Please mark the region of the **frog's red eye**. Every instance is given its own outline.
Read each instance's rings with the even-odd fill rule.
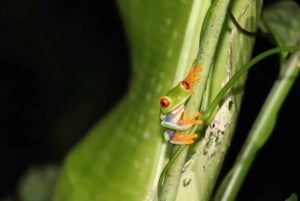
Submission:
[[[160,106],[164,108],[168,107],[170,104],[170,100],[168,98],[163,96],[163,97],[160,98],[159,103],[160,101]]]
[[[185,80],[183,80],[182,82],[181,80],[181,84],[185,89],[189,90],[191,88],[189,83]]]

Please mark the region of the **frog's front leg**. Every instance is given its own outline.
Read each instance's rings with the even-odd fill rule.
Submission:
[[[191,117],[187,117],[187,111],[185,108],[182,115],[182,117],[179,121],[179,124],[184,125],[192,124],[193,125],[201,125],[203,124],[203,120],[199,119],[196,119],[200,116],[200,112],[198,112],[198,111],[194,113]]]

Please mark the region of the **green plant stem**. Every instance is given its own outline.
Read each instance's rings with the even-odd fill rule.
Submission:
[[[252,163],[255,158],[257,151],[263,146],[270,136],[276,122],[278,112],[282,105],[296,78],[299,73],[299,68],[295,67],[299,61],[299,52],[294,52],[283,67],[284,70],[282,71],[270,92],[254,124],[249,133],[248,137],[242,150],[238,157],[236,162],[230,173],[226,176],[216,194],[215,200],[222,201],[229,201],[234,200],[249,169]]]
[[[171,156],[170,160],[161,173],[158,184],[159,195],[159,201],[169,200],[171,196],[173,199],[173,195],[177,195],[176,194],[177,187],[173,185],[177,185],[178,181],[177,181],[179,176],[180,178],[181,171],[177,171],[182,169],[183,164],[185,161],[185,155],[181,154],[184,150],[188,150],[186,145],[181,145],[183,146],[174,146],[173,150],[172,158]]]
[[[204,70],[205,71],[201,73],[203,82],[205,83],[208,77],[209,68],[213,62],[214,57],[218,43],[220,34],[225,20],[230,0],[216,0],[212,4],[207,13],[204,20],[200,37],[200,42],[198,54],[196,60],[196,64],[200,64],[205,66]],[[173,201],[175,200],[179,184],[181,173],[182,168],[184,164],[188,153],[188,149],[184,149],[176,157],[170,156],[175,159],[167,164],[168,167],[164,171],[160,178],[164,180],[162,188],[159,185],[159,201]],[[202,98],[202,93],[195,93],[191,98],[187,106],[188,112],[194,112],[199,110],[199,106]],[[205,85],[197,83],[194,87],[195,87],[195,91],[203,91]],[[173,153],[177,153],[175,150],[180,149],[180,145],[175,145]]]

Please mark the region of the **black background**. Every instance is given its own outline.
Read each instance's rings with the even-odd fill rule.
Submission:
[[[71,146],[82,137],[90,126],[105,114],[122,96],[126,91],[130,77],[130,65],[128,48],[121,20],[116,6],[113,1],[102,2],[90,0],[82,2],[51,0],[38,1],[4,0],[0,2],[0,63],[1,67],[0,78],[0,157],[1,161],[0,170],[0,198],[6,195],[14,193],[19,179],[26,169],[33,164],[60,163]],[[299,78],[280,112],[274,133],[266,145],[259,153],[240,193],[238,200],[283,200],[289,196],[291,192],[300,192],[299,181],[299,147],[298,132],[300,94],[300,83]],[[237,130],[225,162],[225,170],[229,168],[234,159],[264,100],[278,73],[278,58],[274,56],[265,60],[250,71]],[[265,38],[258,38],[254,50],[254,55],[273,47]]]

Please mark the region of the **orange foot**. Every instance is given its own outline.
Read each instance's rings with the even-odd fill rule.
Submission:
[[[200,79],[200,76],[196,76],[197,73],[203,69],[203,68],[204,67],[200,66],[195,67],[195,61],[194,61],[190,70],[187,76],[186,80],[189,84],[191,88],[191,92],[192,91],[192,87],[194,82]]]
[[[172,136],[171,143],[176,144],[193,144],[195,139],[199,136],[196,134],[180,134],[179,131],[176,131],[174,135]]]
[[[188,118],[187,115],[187,113],[186,108],[183,113],[182,117],[179,121],[180,124],[195,124],[199,125],[203,124],[203,121],[199,119],[196,118],[200,116],[200,112],[195,112],[192,116]]]

